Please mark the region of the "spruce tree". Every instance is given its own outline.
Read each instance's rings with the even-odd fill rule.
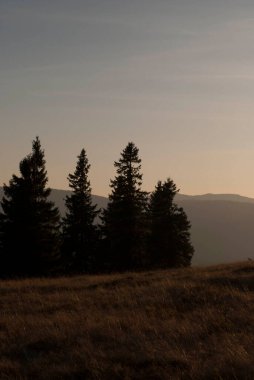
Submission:
[[[142,181],[141,166],[141,160],[138,154],[139,150],[131,141],[122,152],[119,160],[114,163],[117,173],[114,180],[111,180],[110,185],[113,191],[109,196],[109,202],[102,219],[103,223],[102,229],[107,246],[108,252],[108,265],[111,270],[121,270],[135,269],[141,267],[144,262],[145,222],[145,213],[147,201],[147,193],[141,190]]]
[[[95,266],[95,252],[98,233],[94,221],[100,210],[96,210],[97,206],[92,204],[91,187],[88,178],[88,174],[90,167],[85,150],[82,149],[78,159],[74,173],[68,175],[69,186],[73,191],[71,195],[66,197],[65,202],[67,211],[66,215],[63,219],[63,251],[65,260],[68,270],[79,271],[90,271]]]
[[[148,242],[148,249],[150,253],[150,263],[152,267],[174,267],[189,266],[191,263],[191,259],[194,252],[190,239],[190,228],[191,226],[186,214],[182,208],[177,206],[174,202],[174,198],[179,190],[171,179],[167,179],[163,184],[161,181],[158,182],[154,192],[151,194],[148,211],[148,215],[150,223],[150,232]]]
[[[1,203],[3,212],[0,215],[1,234],[2,246],[2,254],[1,261],[6,273],[10,275],[29,275],[46,274],[50,272],[57,257],[59,248],[59,214],[58,210],[53,203],[48,200],[51,190],[45,186],[48,180],[45,165],[44,152],[41,147],[40,141],[37,136],[32,145],[32,152],[19,163],[20,176],[13,175],[8,185],[4,185],[4,196]]]

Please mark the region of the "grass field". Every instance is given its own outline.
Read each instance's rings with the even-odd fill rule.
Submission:
[[[187,379],[254,379],[254,263],[249,262],[215,267],[158,271],[96,276],[83,276],[68,278],[3,281],[0,284],[0,379],[32,379],[36,380],[45,379]]]

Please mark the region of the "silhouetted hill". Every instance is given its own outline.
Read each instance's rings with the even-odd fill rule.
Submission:
[[[51,201],[52,201],[56,204],[62,216],[63,215],[65,214],[65,202],[64,200],[66,196],[71,194],[71,191],[65,190],[56,189],[52,189],[52,191],[50,197]],[[108,199],[105,197],[94,195],[92,197],[94,204],[98,204],[98,208],[105,208],[107,205]],[[0,199],[2,199],[3,195],[3,189],[4,188],[0,187]],[[0,205],[0,209],[1,211],[1,207]]]
[[[191,230],[193,243],[196,251],[193,260],[193,264],[202,265],[208,265],[218,263],[224,263],[242,260],[249,258],[254,258],[254,236],[253,232],[254,224],[254,204],[228,201],[179,201],[178,204],[182,206],[186,212],[191,222],[192,226]]]
[[[59,209],[61,214],[64,215],[65,211],[65,204],[64,200],[66,196],[71,194],[71,191],[65,190],[53,189],[51,193],[50,198],[58,207]],[[98,208],[105,208],[107,205],[108,200],[107,198],[102,196],[92,195],[93,202],[98,205]]]
[[[192,241],[195,248],[195,253],[193,260],[193,265],[206,265],[231,262],[242,260],[249,258],[254,258],[254,199],[232,194],[209,194],[193,196],[178,194],[176,200],[178,204],[184,208],[192,224]],[[71,192],[69,190],[52,190],[51,198],[59,208],[62,215],[65,213],[64,200],[65,196]],[[107,204],[107,197],[93,195],[93,200],[98,206],[98,208],[105,208]],[[0,188],[0,198],[3,193],[2,188]]]
[[[252,198],[247,197],[235,194],[217,194],[207,193],[209,194],[199,195],[190,195],[178,194],[176,195],[176,199],[180,201],[185,200],[183,201],[187,200],[212,201],[229,201],[245,203],[254,203],[254,199]]]

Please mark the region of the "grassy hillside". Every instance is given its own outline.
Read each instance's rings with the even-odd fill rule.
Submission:
[[[0,323],[0,379],[7,379],[130,379],[254,379],[254,264],[250,262],[200,269],[171,270],[98,276],[82,276],[70,278],[21,280],[0,282],[0,302],[1,306]]]

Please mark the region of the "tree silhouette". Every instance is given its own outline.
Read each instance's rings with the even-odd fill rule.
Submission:
[[[140,267],[143,263],[144,258],[145,212],[147,200],[147,193],[141,190],[142,181],[141,166],[141,160],[138,155],[138,148],[131,141],[122,152],[119,161],[114,163],[117,173],[115,179],[111,181],[112,192],[109,196],[109,201],[108,206],[104,213],[102,220],[103,223],[102,228],[108,251],[109,268],[116,270],[121,270],[134,269]]]
[[[184,208],[179,207],[173,202],[175,196],[179,190],[171,179],[167,179],[163,184],[161,181],[158,182],[154,192],[151,194],[149,204],[148,213],[150,224],[150,232],[148,241],[148,245],[150,253],[150,260],[152,267],[173,267],[188,266],[191,264],[191,260],[194,250],[190,241],[190,233],[189,231],[191,226],[183,209]]]
[[[4,196],[1,203],[3,211],[0,215],[0,223],[2,246],[2,264],[8,274],[19,275],[23,275],[46,274],[51,268],[58,254],[59,242],[59,212],[52,202],[48,201],[48,197],[51,191],[46,185],[48,180],[45,165],[44,152],[41,148],[40,140],[37,136],[32,145],[32,153],[27,156],[19,164],[20,176],[13,175],[8,185],[4,185]]]
[[[88,179],[88,174],[90,167],[85,150],[82,149],[77,162],[76,168],[73,174],[68,174],[69,186],[73,191],[71,195],[66,197],[65,202],[67,210],[66,216],[63,219],[63,251],[66,264],[69,270],[80,271],[89,271],[94,266],[96,242],[98,235],[97,229],[94,223],[95,218],[101,210],[96,210],[97,206],[92,204],[91,189],[90,182]]]

